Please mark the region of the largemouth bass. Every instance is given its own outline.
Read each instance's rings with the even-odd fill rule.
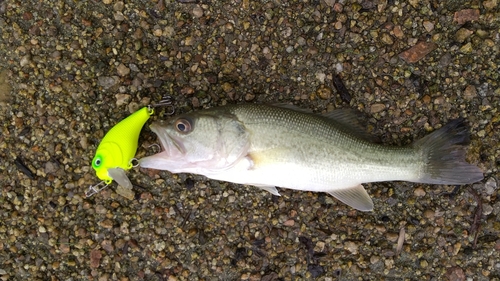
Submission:
[[[370,142],[356,124],[354,116],[345,110],[334,111],[326,115],[313,114],[285,106],[247,104],[218,107],[186,114],[169,119],[155,122],[150,126],[161,142],[162,152],[139,160],[140,167],[167,170],[174,173],[189,173],[200,174],[212,179],[256,186],[279,196],[275,186],[305,191],[326,192],[353,208],[363,211],[373,210],[373,202],[361,183],[387,181],[407,181],[420,183],[457,185],[473,183],[483,179],[483,173],[479,168],[466,162],[464,142],[468,141],[468,132],[462,120],[455,120],[407,147],[387,146]]]

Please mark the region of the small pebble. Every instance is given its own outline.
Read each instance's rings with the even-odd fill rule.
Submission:
[[[115,95],[116,101],[116,105],[119,106],[126,104],[128,104],[131,98],[132,97],[128,94],[117,94]]]
[[[117,72],[119,76],[125,76],[129,74],[130,73],[130,69],[127,67],[122,63],[120,64],[119,64],[117,68]]]
[[[462,43],[473,34],[473,31],[470,30],[465,28],[460,28],[455,34],[455,40],[460,43]]]
[[[120,80],[113,77],[100,76],[99,78],[98,76],[98,84],[104,88],[107,89],[115,85]]]
[[[496,191],[498,187],[498,185],[497,181],[494,177],[490,177],[486,182],[484,186],[484,191],[485,189],[486,194],[491,195],[493,195]]]
[[[193,9],[192,11],[195,18],[199,18],[203,16],[203,12],[204,13],[202,8],[198,5],[196,5]]]
[[[418,197],[422,197],[426,195],[426,194],[425,190],[421,187],[420,186],[418,187],[414,190],[414,195]]]
[[[356,255],[358,253],[359,245],[354,242],[348,241],[346,243],[345,241],[344,248],[347,250],[352,254]]]
[[[431,210],[425,210],[423,216],[429,220],[433,220],[434,219],[436,214],[435,211]]]
[[[477,92],[476,88],[472,85],[468,85],[465,89],[464,92],[464,98],[470,100],[476,97],[477,97]]]
[[[322,99],[327,100],[331,98],[332,94],[332,89],[328,87],[324,86],[321,86],[317,91],[317,95]]]
[[[116,189],[116,193],[130,200],[133,200],[135,197],[135,193],[132,189],[123,187],[120,185],[118,185]]]
[[[434,23],[433,23],[429,21],[425,21],[424,20],[423,25],[427,32],[430,32],[434,30]]]
[[[372,104],[370,108],[370,111],[372,114],[377,113],[384,111],[386,107],[385,104],[377,103],[379,104]]]

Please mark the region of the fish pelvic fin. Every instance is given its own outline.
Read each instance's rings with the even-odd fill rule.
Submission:
[[[415,181],[422,183],[457,185],[474,183],[483,179],[483,173],[481,169],[474,165],[467,163],[465,159],[466,151],[465,146],[469,141],[469,135],[468,128],[464,123],[464,118],[459,118],[452,121],[440,129],[417,141],[414,145],[415,149],[420,150],[424,164],[420,177]]]
[[[252,185],[257,187],[263,190],[267,191],[276,196],[281,196],[275,186],[267,185],[252,184]]]
[[[128,178],[125,172],[125,170],[119,167],[115,168],[109,168],[108,171],[108,175],[116,181],[120,186],[130,189],[132,189],[133,185],[132,184]]]
[[[336,198],[340,201],[358,210],[363,211],[372,211],[374,206],[372,200],[364,188],[360,183],[359,185],[349,188],[332,190],[327,192],[328,193]]]

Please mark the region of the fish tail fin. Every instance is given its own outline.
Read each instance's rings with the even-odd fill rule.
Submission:
[[[463,118],[459,118],[452,121],[440,129],[417,141],[413,146],[422,152],[425,164],[422,174],[417,182],[433,184],[442,184],[457,185],[474,183],[483,179],[483,173],[479,167],[466,162],[465,157],[466,153],[465,146],[469,141],[469,133]]]

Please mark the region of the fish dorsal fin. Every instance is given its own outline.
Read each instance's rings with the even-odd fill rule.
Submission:
[[[360,122],[361,117],[361,113],[353,109],[336,109],[332,111],[321,115],[319,115],[324,117],[335,124],[338,128],[347,133],[355,136],[364,140],[372,142],[377,142],[377,139],[368,133],[365,127]],[[274,106],[299,112],[309,114],[314,114],[311,109],[306,109],[298,107],[292,104],[282,103],[271,104]]]
[[[277,107],[292,110],[299,112],[313,114],[313,111],[309,109],[299,107],[295,105],[286,103],[273,103],[270,105]]]
[[[118,167],[116,168],[109,168],[108,171],[108,175],[121,186],[130,189],[132,189],[132,184],[128,178],[126,174],[124,169]]]
[[[363,139],[367,141],[371,141],[372,142],[377,140],[375,138],[367,132],[367,130],[364,125],[360,122],[361,117],[361,113],[355,110],[351,109],[336,109],[332,111],[324,114],[322,116],[333,121],[343,130],[350,134]]]
[[[328,191],[328,193],[336,198],[342,202],[358,210],[363,211],[373,211],[373,202],[369,195],[361,184],[358,185],[353,187]]]

